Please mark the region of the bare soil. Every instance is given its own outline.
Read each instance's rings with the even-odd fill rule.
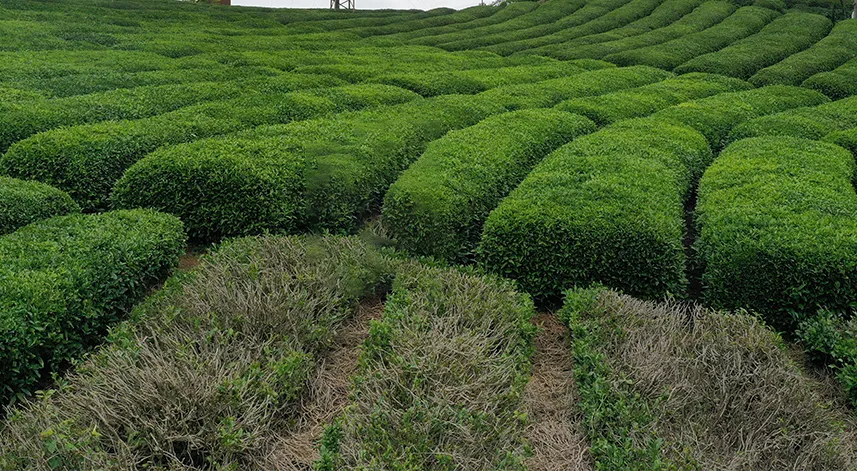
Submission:
[[[371,299],[361,304],[354,316],[343,324],[338,330],[331,349],[319,360],[314,377],[304,401],[300,406],[294,426],[279,438],[267,460],[265,469],[288,471],[308,471],[312,469],[312,463],[319,458],[317,446],[325,426],[333,421],[349,403],[350,379],[356,372],[358,358],[361,347],[368,336],[370,320],[379,318],[383,311],[383,302],[379,299]]]
[[[529,471],[563,471],[592,470],[593,466],[586,439],[581,425],[583,420],[577,411],[577,398],[573,375],[573,367],[570,344],[570,332],[554,314],[544,313],[538,315],[533,321],[540,329],[535,341],[536,350],[533,360],[533,375],[525,390],[524,397],[524,406],[530,420],[526,435],[534,454],[525,461]]]

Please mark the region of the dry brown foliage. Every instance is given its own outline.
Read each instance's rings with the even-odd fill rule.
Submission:
[[[665,440],[665,453],[677,462],[688,461],[697,463],[700,470],[857,470],[857,429],[851,417],[824,394],[826,386],[802,370],[781,338],[753,317],[745,314],[727,314],[690,306],[649,303],[607,292],[601,296],[601,302],[623,334],[616,333],[605,346],[612,367],[632,379],[634,389],[642,394],[653,407],[656,434]]]

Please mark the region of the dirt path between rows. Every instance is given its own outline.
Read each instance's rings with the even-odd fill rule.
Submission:
[[[308,471],[312,469],[312,463],[319,458],[317,446],[325,425],[331,423],[349,403],[350,379],[356,372],[360,348],[368,336],[370,320],[379,318],[383,310],[383,304],[380,299],[372,299],[361,304],[354,316],[343,324],[338,330],[331,349],[320,360],[305,400],[295,417],[295,426],[290,433],[280,438],[268,459],[264,469],[288,471]]]
[[[525,409],[530,419],[530,425],[526,432],[526,437],[531,444],[533,455],[525,461],[529,471],[587,471],[593,469],[586,439],[581,426],[582,420],[577,410],[577,397],[574,383],[569,331],[554,314],[540,314],[532,321],[540,328],[534,344],[536,349],[533,359],[533,375],[525,390],[524,397]]]

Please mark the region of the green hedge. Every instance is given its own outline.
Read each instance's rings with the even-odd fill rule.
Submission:
[[[857,20],[846,20],[837,23],[829,35],[804,51],[793,55],[774,65],[761,70],[748,80],[756,86],[761,86],[773,84],[798,85],[815,74],[833,70],[853,58],[857,55]]]
[[[30,223],[55,216],[59,216],[79,212],[80,209],[67,193],[43,183],[32,181],[27,181],[6,177],[0,177],[0,235],[12,232]]]
[[[857,229],[857,195],[852,184],[855,173],[854,157],[842,148],[832,144],[789,137],[759,137],[739,141],[726,148],[700,180],[697,210],[699,236],[696,248],[704,265],[703,284],[705,299],[714,306],[728,308],[745,308],[762,313],[771,324],[779,328],[794,328],[794,322],[822,307],[834,310],[850,308],[857,300],[857,240],[853,237]]]
[[[736,126],[751,119],[803,106],[814,106],[830,101],[818,92],[796,87],[775,85],[752,90],[720,94],[715,96],[683,103],[658,112],[653,116],[666,120],[685,124],[696,129],[705,135],[713,149],[717,152],[724,146],[732,129]]]
[[[112,212],[98,215],[74,215],[57,217],[31,224],[13,233],[0,237],[0,258],[3,262],[0,272],[0,360],[0,403],[14,396],[28,393],[51,373],[68,364],[101,339],[108,327],[116,322],[175,266],[185,247],[185,238],[181,222],[174,217],[145,210]]]
[[[672,70],[678,66],[696,57],[719,50],[741,39],[756,33],[778,16],[777,12],[764,8],[752,6],[748,6],[739,9],[720,23],[702,31],[659,44],[607,55],[603,59],[621,66],[634,65],[647,65],[668,70]]]
[[[397,104],[417,98],[416,94],[399,88],[383,85],[351,85],[339,87],[293,92],[282,94],[255,94],[236,99],[193,106],[165,114],[133,121],[114,121],[60,128],[40,133],[12,145],[0,161],[0,171],[9,176],[39,180],[69,192],[85,211],[102,210],[109,208],[109,194],[116,182],[133,163],[161,146],[181,143],[267,124],[283,123],[372,106]]]
[[[48,463],[63,469],[193,469],[209,465],[222,469],[262,470],[276,468],[294,457],[272,453],[281,439],[294,431],[294,420],[304,416],[299,404],[324,400],[312,388],[322,368],[321,355],[332,345],[344,324],[360,310],[371,309],[369,299],[388,290],[394,267],[367,243],[353,238],[315,237],[262,237],[229,241],[201,260],[198,268],[170,279],[165,287],[134,310],[131,319],[112,331],[106,345],[91,355],[55,391],[11,412],[0,433],[0,470],[38,469]]]
[[[850,150],[857,156],[857,127],[842,131],[836,131],[832,132],[823,138],[824,141],[833,143]]]
[[[682,242],[684,231],[684,200],[689,195],[694,179],[711,159],[711,153],[704,137],[693,128],[647,118],[625,121],[578,139],[546,157],[487,218],[478,252],[479,263],[489,271],[517,280],[522,288],[540,300],[551,301],[567,288],[599,282],[637,296],[658,297],[669,292],[680,296],[686,291],[685,258]]]
[[[536,9],[502,24],[462,31],[451,35],[445,35],[444,42],[436,43],[437,47],[451,51],[457,51],[473,49],[513,39],[521,39],[545,33],[545,29],[562,25],[574,26],[601,15],[624,3],[617,0],[597,0],[595,4],[610,4],[609,8],[602,7],[597,9],[588,5],[584,0],[553,0],[540,3]]]
[[[538,4],[534,2],[515,2],[505,4],[489,16],[465,22],[427,28],[391,35],[391,38],[407,42],[409,44],[433,45],[443,41],[437,38],[441,35],[466,30],[474,29],[505,22],[532,10],[536,8]]]
[[[361,355],[352,393],[354,402],[325,434],[317,468],[323,471],[350,469],[495,469],[523,471],[526,454],[523,437],[527,422],[521,412],[523,390],[529,379],[533,337],[536,329],[529,321],[535,314],[531,299],[514,291],[508,282],[460,273],[451,269],[415,267],[404,268],[397,275],[383,315],[372,327]]]
[[[857,97],[853,97],[812,107],[798,108],[768,116],[757,118],[737,126],[731,133],[729,137],[731,143],[745,138],[763,136],[788,136],[819,140],[831,133],[857,127]]]
[[[389,84],[410,90],[427,97],[449,94],[474,94],[505,85],[529,83],[579,74],[585,71],[614,67],[609,63],[598,61],[568,61],[535,66],[527,65],[511,67],[428,73],[386,74],[373,78],[369,82]]]
[[[450,133],[429,145],[426,151],[390,188],[385,197],[382,213],[383,223],[400,246],[412,253],[459,261],[470,257],[478,242],[484,220],[501,199],[513,189],[545,155],[572,139],[595,130],[595,124],[583,117],[559,111],[538,109],[515,111],[488,118],[474,126]]]
[[[549,106],[565,98],[602,93],[653,82],[671,75],[667,72],[645,67],[598,70],[532,84],[501,87],[473,96],[452,95],[416,100],[406,104],[331,118],[256,129],[228,140],[216,139],[162,149],[137,162],[117,183],[112,198],[117,207],[152,207],[180,216],[193,239],[214,240],[231,235],[257,233],[261,231],[351,230],[368,214],[377,209],[387,188],[424,150],[426,145],[451,130],[465,127],[510,108]]]
[[[533,37],[538,44],[551,44],[543,41],[569,41],[577,38],[594,35],[622,27],[648,16],[658,7],[663,4],[665,0],[632,0],[618,5],[614,0],[601,0],[592,2],[582,8],[573,15],[552,25],[543,25],[501,38],[499,43],[479,48],[502,55],[509,55],[533,47]]]
[[[624,51],[642,48],[655,44],[660,44],[673,39],[696,33],[719,23],[735,11],[735,4],[728,2],[710,1],[704,3],[687,15],[668,26],[642,34],[617,40],[581,46],[569,45],[565,47],[558,47],[548,50],[546,55],[563,60],[582,58],[599,58]]]
[[[644,66],[636,66],[624,68],[611,68],[586,72],[568,77],[555,79],[529,84],[512,85],[489,90],[479,95],[485,99],[499,104],[508,110],[551,107],[564,100],[580,97],[598,95],[649,84],[673,77],[673,74],[662,70]]]
[[[259,233],[264,230],[287,231],[314,229],[351,229],[366,212],[379,203],[384,190],[407,165],[418,157],[427,143],[454,129],[465,127],[503,109],[477,97],[449,95],[376,110],[264,129],[229,139],[211,139],[162,149],[135,163],[116,184],[112,200],[119,208],[153,207],[182,217],[192,239],[215,240],[228,235]]]
[[[49,100],[43,100],[14,104],[0,104],[0,152],[5,152],[11,144],[39,132],[62,126],[117,119],[134,119],[155,115],[200,102],[233,97],[240,93],[240,87],[234,83],[199,83],[193,84],[171,85],[118,90],[100,93]]]
[[[668,25],[680,19],[702,3],[702,0],[664,0],[649,15],[623,26],[614,28],[605,32],[578,37],[575,33],[562,31],[513,43],[520,45],[517,54],[533,54],[548,55],[547,51],[558,49],[568,49],[575,46],[613,41],[642,34]],[[568,37],[570,33],[573,37]]]
[[[751,85],[739,79],[712,74],[692,73],[641,87],[619,91],[603,95],[566,100],[557,105],[556,109],[584,115],[601,126],[622,120],[645,116],[678,103],[724,93],[750,89]]]
[[[857,318],[844,316],[827,310],[822,310],[816,315],[801,322],[796,331],[796,335],[800,340],[805,350],[809,352],[810,356],[825,363],[834,373],[836,378],[842,386],[852,407],[857,407]]]
[[[5,152],[11,144],[37,133],[62,126],[67,126],[111,120],[136,119],[153,116],[187,106],[203,102],[233,98],[249,93],[281,93],[293,90],[339,85],[343,82],[331,77],[314,75],[285,74],[275,77],[261,78],[243,82],[207,82],[122,89],[99,93],[46,100],[39,100],[16,103],[0,103],[0,152]]]
[[[744,79],[748,79],[761,69],[774,64],[794,54],[807,49],[827,35],[832,27],[831,21],[824,16],[808,13],[788,13],[775,20],[756,34],[734,43],[718,51],[697,57],[675,68],[675,73],[700,72],[718,73]]]
[[[804,87],[810,88],[821,92],[833,99],[842,99],[853,95],[857,95],[857,84],[853,79],[857,71],[857,58],[849,61],[832,71],[819,73],[810,77],[801,84]]]

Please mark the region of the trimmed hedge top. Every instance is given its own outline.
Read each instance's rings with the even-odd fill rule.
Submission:
[[[704,294],[707,301],[718,307],[751,309],[766,315],[771,323],[780,328],[788,328],[803,315],[815,313],[818,308],[847,309],[857,302],[857,195],[852,184],[857,167],[851,154],[837,145],[803,139],[777,136],[745,139],[728,146],[705,173],[699,184],[697,212],[700,231],[697,248],[705,267],[703,276]]]
[[[770,23],[757,34],[746,38],[718,51],[697,57],[676,68],[676,73],[697,72],[705,72],[718,73],[745,79],[749,78],[758,71],[809,47],[827,35],[832,27],[831,21],[824,16],[808,13],[788,13]]]
[[[43,183],[31,181],[27,181],[6,177],[0,177],[0,235],[13,232],[19,228],[36,221],[81,211],[78,206],[67,193]]]
[[[752,90],[721,94],[714,96],[684,103],[668,108],[653,115],[658,118],[685,124],[696,129],[706,136],[715,152],[726,144],[729,132],[739,124],[757,117],[803,106],[815,106],[830,101],[825,96],[817,92],[798,87],[782,86],[777,85]]]
[[[0,403],[16,394],[29,391],[50,373],[66,365],[102,338],[108,327],[119,320],[158,281],[164,279],[185,249],[185,237],[181,222],[174,217],[145,210],[111,212],[97,215],[74,215],[57,217],[31,224],[11,234],[0,237],[0,366]]]
[[[655,119],[645,118],[625,121],[580,138],[548,155],[487,218],[478,252],[480,264],[490,271],[517,280],[522,288],[540,300],[552,301],[567,288],[599,282],[638,296],[659,297],[668,292],[680,295],[685,292],[684,257],[682,239],[684,232],[683,203],[694,179],[712,158],[705,137],[691,128]]]
[[[447,260],[461,260],[470,256],[478,241],[483,221],[500,200],[514,188],[540,159],[554,149],[578,136],[596,130],[595,124],[583,117],[559,111],[538,109],[516,111],[491,117],[463,130],[450,132],[442,138],[430,143],[426,151],[390,188],[386,195],[382,212],[385,224],[400,246],[415,254],[433,256]]]

